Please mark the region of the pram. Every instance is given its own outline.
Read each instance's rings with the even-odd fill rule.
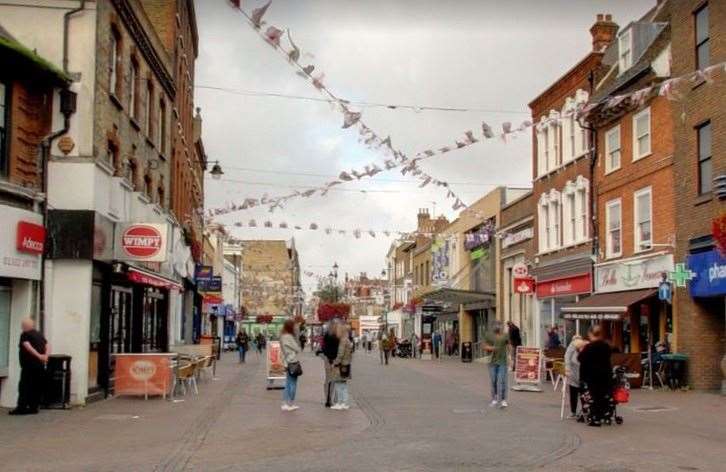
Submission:
[[[604,424],[611,425],[613,421],[619,425],[623,423],[623,417],[617,414],[617,405],[620,403],[627,403],[629,396],[630,385],[625,375],[626,371],[625,367],[616,365],[613,369],[613,376],[610,389],[605,396],[601,413],[600,418],[593,417],[593,398],[592,393],[586,384],[580,397],[582,407],[578,422],[599,422]]]
[[[412,357],[412,346],[409,340],[405,340],[398,343],[396,349],[396,357],[404,358],[408,358]]]

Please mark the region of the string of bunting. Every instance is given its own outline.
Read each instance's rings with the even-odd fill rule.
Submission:
[[[371,149],[382,150],[388,157],[380,166],[376,163],[369,164],[362,169],[341,172],[337,180],[331,181],[320,187],[277,197],[247,198],[240,204],[229,204],[225,207],[210,209],[204,214],[209,218],[255,207],[267,205],[272,212],[291,199],[300,197],[306,198],[317,194],[323,196],[334,186],[398,168],[403,175],[409,174],[419,179],[421,187],[433,184],[447,189],[447,198],[454,199],[453,210],[467,207],[450,188],[447,182],[436,179],[421,170],[417,164],[423,160],[469,146],[481,141],[498,138],[507,143],[509,138],[526,131],[534,126],[540,127],[574,117],[578,119],[586,117],[595,107],[611,108],[617,106],[628,98],[639,104],[644,103],[654,92],[671,100],[680,100],[684,94],[678,87],[684,82],[703,82],[712,83],[716,71],[726,68],[726,61],[678,77],[667,79],[657,84],[625,94],[618,95],[599,102],[580,103],[573,109],[557,116],[544,118],[537,124],[525,119],[516,129],[510,121],[501,123],[501,132],[496,132],[487,122],[482,122],[480,136],[471,130],[464,132],[464,137],[453,144],[424,150],[411,159],[393,147],[390,136],[383,138],[363,123],[361,112],[353,111],[350,107],[351,102],[335,96],[323,83],[324,74],[313,75],[316,66],[309,64],[304,66],[299,63],[301,52],[299,48],[292,40],[289,29],[286,34],[290,47],[286,50],[281,44],[286,32],[271,25],[262,31],[264,15],[271,4],[271,0],[263,6],[255,9],[248,16],[239,6],[239,2],[232,2],[248,20],[262,38],[276,50],[285,55],[290,63],[298,69],[297,74],[309,81],[320,92],[328,96],[330,101],[343,115],[343,128],[358,127],[360,140]]]

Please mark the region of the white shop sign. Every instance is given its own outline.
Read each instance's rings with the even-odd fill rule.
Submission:
[[[506,248],[524,241],[533,238],[533,227],[529,227],[513,233],[507,233],[504,237],[502,241],[502,248]]]
[[[611,292],[652,288],[657,288],[662,279],[662,274],[673,271],[674,262],[672,253],[649,257],[603,264],[595,266],[595,292]]]
[[[18,223],[25,222],[42,225],[42,216],[37,213],[8,206],[0,205],[0,248],[0,277],[40,280],[41,276],[41,255],[28,252],[21,252],[17,250]]]

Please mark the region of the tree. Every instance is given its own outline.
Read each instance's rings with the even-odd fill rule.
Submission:
[[[342,289],[338,286],[330,284],[330,285],[321,286],[314,294],[316,296],[320,299],[321,302],[328,303],[334,303],[342,300],[344,293]]]

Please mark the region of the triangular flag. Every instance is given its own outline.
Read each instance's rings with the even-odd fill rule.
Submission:
[[[353,179],[347,172],[343,171],[342,171],[339,176],[338,178],[343,181],[352,181]]]
[[[283,31],[273,26],[269,26],[265,34],[265,38],[268,43],[275,47],[279,47],[281,36],[282,38]]]
[[[355,124],[359,121],[361,117],[361,113],[356,112],[344,111],[344,122],[342,128],[347,129]]]
[[[494,134],[491,128],[486,122],[482,122],[482,132],[483,136],[487,139],[490,139],[494,137]]]
[[[288,52],[288,58],[290,62],[296,62],[299,60],[300,56],[300,49],[296,46],[292,40],[291,36],[290,31],[288,28],[287,31],[288,39],[293,49]]]
[[[263,6],[253,10],[251,16],[251,20],[255,28],[259,29],[263,23],[262,19],[264,15],[271,3],[271,0]]]
[[[478,141],[474,136],[473,131],[470,130],[465,133],[466,139],[467,144],[472,144],[478,142]]]

